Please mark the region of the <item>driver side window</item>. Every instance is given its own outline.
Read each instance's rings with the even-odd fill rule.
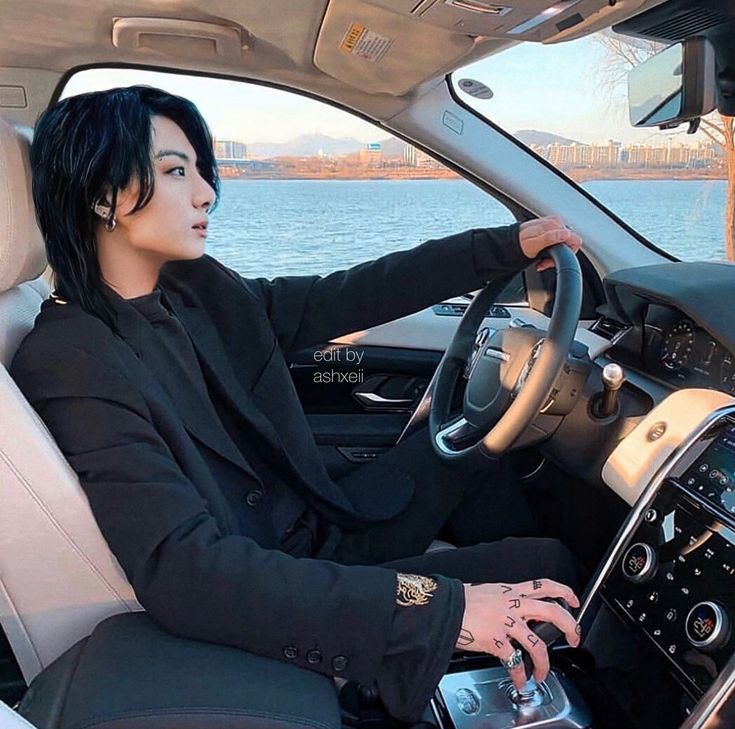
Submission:
[[[246,277],[312,274],[324,274],[469,228],[508,225],[515,219],[505,206],[420,150],[346,111],[293,93],[247,83],[129,69],[92,69],[76,73],[66,86],[63,96],[122,85],[150,84],[191,99],[201,111],[215,136],[215,151],[222,179],[221,201],[210,222],[206,252]],[[498,301],[512,303],[526,300],[523,278],[519,274]]]

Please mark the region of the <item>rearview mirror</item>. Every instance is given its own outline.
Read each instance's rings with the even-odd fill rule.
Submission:
[[[631,125],[639,127],[653,127],[672,128],[684,122],[691,122],[711,112],[716,106],[715,54],[713,46],[706,38],[698,37],[670,46],[632,69],[628,75],[628,95]]]

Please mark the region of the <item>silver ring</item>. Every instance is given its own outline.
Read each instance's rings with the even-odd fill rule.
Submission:
[[[501,664],[508,670],[513,670],[518,668],[523,664],[522,652],[520,649],[516,648],[511,656],[506,660],[501,660]]]

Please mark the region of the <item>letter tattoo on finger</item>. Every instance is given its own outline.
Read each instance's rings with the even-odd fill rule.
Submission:
[[[507,619],[504,625],[509,628],[513,628],[516,622],[511,616],[506,616]]]
[[[512,587],[507,585],[502,584],[500,585],[502,589],[504,594],[505,594],[512,591],[513,588]]]
[[[527,636],[527,639],[533,648],[534,647],[535,647],[538,643],[540,639],[535,635],[535,634],[531,633]]]
[[[504,647],[505,643],[501,640],[494,638],[494,643],[496,647],[496,648],[500,649]]]
[[[509,602],[510,609],[516,609],[520,608],[521,604],[520,599],[516,598],[511,598]]]
[[[542,588],[542,582],[539,580],[533,580],[533,588],[534,590],[538,590]]]
[[[474,636],[470,631],[463,628],[460,632],[457,642],[459,646],[465,647],[474,643]]]

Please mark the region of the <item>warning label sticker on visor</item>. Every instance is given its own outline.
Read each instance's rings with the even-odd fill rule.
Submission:
[[[387,38],[367,29],[367,27],[359,23],[352,23],[349,27],[342,40],[339,47],[343,51],[358,56],[372,62],[379,62],[386,54],[394,43],[393,39]]]

